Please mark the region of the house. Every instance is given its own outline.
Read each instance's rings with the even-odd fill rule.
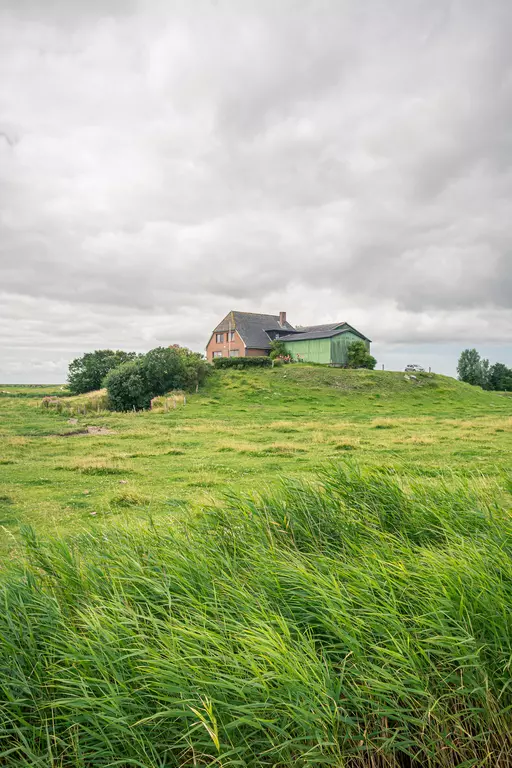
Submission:
[[[271,341],[278,338],[285,343],[287,352],[295,360],[333,365],[344,365],[347,361],[347,347],[352,341],[363,340],[369,351],[371,342],[367,337],[345,322],[295,328],[287,321],[285,312],[281,312],[277,315],[272,315],[231,311],[218,325],[213,331],[206,348],[207,358],[210,362],[218,357],[260,356],[269,354]]]
[[[294,332],[294,328],[287,321],[285,312],[275,315],[231,311],[214,329],[206,348],[207,360],[211,361],[216,357],[261,356],[269,354],[271,341],[281,335],[288,335]]]

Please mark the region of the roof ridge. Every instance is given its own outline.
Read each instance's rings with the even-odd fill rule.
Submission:
[[[254,315],[264,315],[272,317],[279,317],[279,314],[271,314],[263,312],[250,312],[235,310],[231,310],[231,312],[235,312],[239,314]]]

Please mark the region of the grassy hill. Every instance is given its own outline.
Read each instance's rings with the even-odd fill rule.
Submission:
[[[364,465],[393,467],[398,474],[428,477],[468,476],[476,472],[484,483],[500,476],[506,467],[512,446],[512,399],[440,376],[426,374],[407,380],[402,373],[355,371],[300,365],[265,370],[214,372],[203,390],[167,413],[74,413],[83,400],[64,396],[66,414],[40,409],[42,395],[65,394],[60,388],[19,388],[0,387],[0,546],[8,547],[23,523],[51,533],[81,530],[100,520],[168,515],[184,502],[198,503],[221,496],[228,490],[255,490],[272,484],[277,477],[297,478],[311,475],[324,465],[350,455]]]
[[[319,768],[506,767],[512,763],[510,665],[512,642],[512,533],[507,475],[512,446],[512,399],[431,374],[407,380],[401,373],[340,370],[298,365],[268,370],[214,372],[203,391],[165,411],[134,414],[82,411],[88,398],[67,396],[60,388],[0,388],[0,600],[0,763],[8,768],[129,768],[158,768],[215,765],[224,768]],[[43,395],[63,396],[61,411],[40,408]]]

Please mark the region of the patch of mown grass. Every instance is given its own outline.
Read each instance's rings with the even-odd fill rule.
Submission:
[[[24,535],[26,555],[0,573],[0,725],[2,762],[7,767],[136,765],[142,768],[190,765],[381,768],[474,766],[506,768],[512,762],[510,663],[512,596],[512,522],[500,488],[483,487],[479,479],[431,484],[381,467],[378,471],[347,463],[324,472],[311,483],[286,481],[261,497],[237,495],[200,511],[185,508],[182,498],[166,498],[174,517],[144,525],[97,525],[97,530],[66,541],[40,538],[28,529]]]

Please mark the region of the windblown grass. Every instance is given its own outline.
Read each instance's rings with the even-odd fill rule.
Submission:
[[[335,766],[341,768],[428,766],[508,766],[512,763],[510,663],[512,656],[512,528],[505,489],[476,493],[477,484],[454,480],[448,488],[438,477],[435,487],[413,478],[399,480],[391,471],[364,469],[346,463],[323,473],[314,484],[284,482],[274,493],[253,499],[239,496],[192,515],[176,502],[173,521],[127,528],[105,527],[70,542],[41,540],[26,532],[27,559],[3,572],[0,583],[0,760],[7,767],[199,766]]]

